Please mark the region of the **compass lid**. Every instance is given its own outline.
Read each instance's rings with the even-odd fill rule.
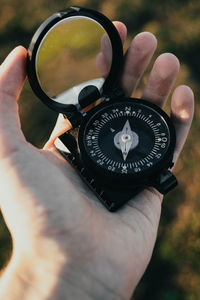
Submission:
[[[57,13],[46,20],[38,29],[33,37],[29,47],[27,63],[28,75],[31,86],[35,93],[44,103],[57,112],[64,113],[67,117],[71,114],[79,112],[87,106],[94,102],[99,98],[109,96],[117,91],[119,86],[119,80],[123,59],[123,49],[120,37],[115,27],[109,19],[97,11],[76,7],[72,7],[68,9]],[[104,57],[102,53],[106,54]]]

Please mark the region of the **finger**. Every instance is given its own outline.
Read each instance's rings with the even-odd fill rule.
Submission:
[[[176,133],[176,144],[174,156],[174,162],[176,162],[180,154],[187,137],[193,117],[194,111],[194,96],[192,90],[187,86],[183,85],[178,87],[177,87],[173,93],[172,97],[171,106],[171,117],[175,127]]]
[[[105,77],[108,75],[112,61],[112,48],[110,40],[108,36],[109,35],[104,34],[101,40],[101,51],[98,55],[96,61],[97,67],[99,70],[101,74],[101,76]],[[117,21],[113,22],[113,23],[118,31],[119,34],[122,41],[123,44],[126,38],[127,32],[126,26],[122,23]]]
[[[57,138],[58,137],[64,133],[72,128],[72,126],[70,122],[61,114],[59,114],[56,124],[53,130],[49,139],[45,145],[43,149],[45,150],[49,150],[53,147],[54,149],[54,143]]]
[[[7,152],[12,151],[16,146],[19,141],[24,141],[24,137],[20,128],[20,124],[18,112],[18,107],[16,101],[19,96],[25,80],[26,74],[26,59],[27,53],[26,49],[20,46],[14,49],[8,56],[5,60],[0,67],[0,146],[0,155]]]
[[[156,60],[154,64],[146,85],[143,93],[142,98],[143,98],[152,102],[161,107],[163,106],[171,90],[179,71],[180,65],[178,59],[173,54],[169,53],[164,53],[159,56]]]
[[[140,79],[148,65],[152,57],[157,46],[157,41],[154,35],[148,32],[144,32],[137,35],[136,36],[133,40],[125,56],[125,59],[123,73],[121,81],[121,85],[124,91],[126,96],[130,96],[137,86]]]

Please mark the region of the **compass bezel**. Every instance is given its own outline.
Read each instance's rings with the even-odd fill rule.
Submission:
[[[82,121],[79,131],[78,141],[79,145],[81,158],[85,166],[92,175],[102,182],[109,185],[117,182],[122,185],[133,183],[147,184],[148,185],[151,180],[154,179],[154,175],[160,174],[161,170],[167,169],[172,166],[172,162],[174,150],[176,143],[176,138],[175,129],[172,122],[169,117],[161,108],[154,104],[148,101],[143,99],[121,97],[119,98],[111,98],[108,102],[104,102],[95,107],[89,111]],[[101,112],[107,108],[114,106],[117,103],[123,103],[126,105],[131,102],[132,103],[142,104],[145,106],[154,110],[159,114],[161,119],[163,118],[169,131],[169,144],[167,150],[159,160],[146,170],[142,170],[136,173],[120,174],[106,169],[101,167],[95,163],[88,153],[84,143],[84,140],[88,123],[93,119],[97,117]]]

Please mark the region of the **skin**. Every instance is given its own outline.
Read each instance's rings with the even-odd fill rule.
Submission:
[[[13,252],[10,262],[2,274],[0,282],[0,299],[40,299],[129,299],[142,276],[150,260],[155,242],[161,213],[162,195],[152,188],[146,189],[135,197],[117,213],[110,213],[102,206],[93,194],[81,180],[72,167],[59,155],[54,146],[54,140],[62,133],[70,128],[69,122],[60,116],[49,140],[43,149],[38,149],[27,143],[20,128],[20,122],[17,109],[17,103],[26,75],[25,68],[27,51],[22,47],[17,47],[6,59],[0,67],[0,171],[1,193],[0,203],[3,215],[12,236],[13,244]],[[137,35],[133,40],[125,56],[121,84],[125,92],[126,96],[130,96],[135,90],[152,57],[157,45],[156,38],[150,33],[145,32]],[[179,70],[179,60],[172,54],[166,53],[160,55],[155,61],[143,92],[142,97],[162,107],[171,91]],[[176,129],[177,137],[177,143],[174,155],[175,163],[181,151],[187,136],[193,116],[193,93],[189,87],[182,85],[173,90],[171,101],[171,117]],[[106,76],[110,58],[108,47],[102,47],[102,51],[97,58],[97,64],[102,65],[101,73]],[[123,42],[126,37],[126,28],[121,22],[115,23]]]

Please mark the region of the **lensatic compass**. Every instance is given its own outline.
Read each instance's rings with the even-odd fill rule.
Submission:
[[[47,105],[54,110],[64,115],[71,122],[72,128],[79,128],[78,138],[74,137],[71,130],[59,137],[60,142],[57,146],[62,155],[74,166],[81,177],[107,208],[111,211],[115,211],[145,188],[153,187],[163,194],[175,187],[177,183],[176,178],[169,170],[173,165],[173,156],[176,140],[174,127],[168,115],[157,106],[145,100],[125,97],[119,83],[122,68],[123,58],[122,44],[118,33],[111,21],[101,14],[92,10],[76,7],[72,7],[66,10],[56,13],[44,22],[39,28],[32,39],[28,53],[28,72],[30,84],[38,97]],[[99,54],[104,47],[112,54],[110,66],[106,78],[102,78],[99,69],[101,69],[101,62]]]

